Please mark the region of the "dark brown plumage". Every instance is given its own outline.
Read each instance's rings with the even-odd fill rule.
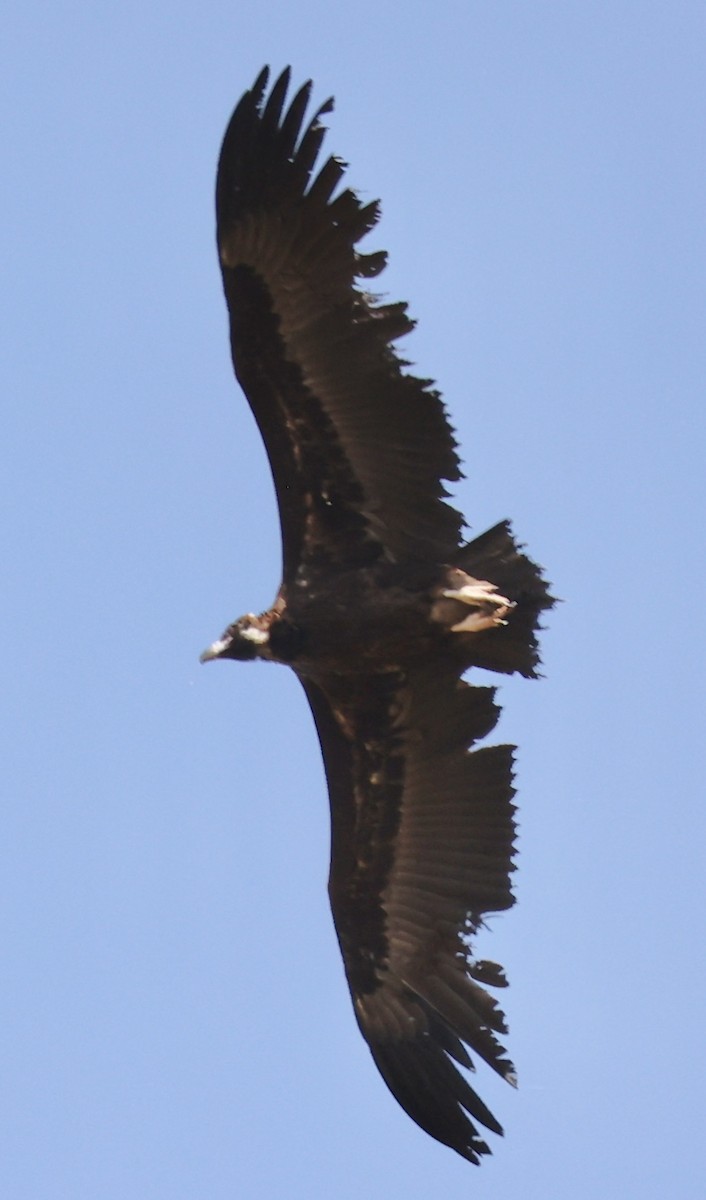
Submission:
[[[398,1101],[423,1129],[474,1163],[489,1150],[475,1123],[500,1134],[500,1126],[458,1069],[471,1067],[470,1051],[511,1082],[515,1074],[496,1036],[506,1031],[502,1014],[485,987],[506,985],[498,965],[473,960],[470,943],[485,914],[509,908],[514,837],[511,746],[468,749],[494,729],[498,716],[492,687],[471,687],[461,677],[472,666],[533,677],[538,661],[536,637],[539,613],[552,604],[539,569],[518,549],[505,522],[465,546],[461,542],[462,517],[445,501],[444,482],[460,478],[455,444],[440,398],[428,382],[407,373],[391,344],[413,327],[404,304],[379,303],[360,283],[383,270],[385,254],[360,254],[357,244],[378,220],[378,204],[365,204],[341,184],[345,167],[334,157],[317,164],[330,100],[306,123],[309,82],[285,105],[290,72],[281,74],[268,96],[266,69],[237,106],[224,137],[217,178],[217,237],[230,323],[234,368],[265,440],[278,500],[283,544],[283,581],[272,610],[239,618],[202,658],[262,658],[291,665],[303,684],[319,734],[331,806],[330,900],[356,1017],[380,1072]]]

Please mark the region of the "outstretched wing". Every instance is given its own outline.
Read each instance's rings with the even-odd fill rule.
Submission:
[[[266,100],[267,68],[238,104],[225,134],[217,175],[217,238],[230,320],[233,363],[265,442],[277,494],[282,532],[285,582],[293,578],[300,564],[344,562],[350,566],[403,556],[446,561],[458,546],[461,517],[445,501],[442,481],[460,478],[455,443],[439,396],[428,383],[402,371],[405,364],[392,350],[392,342],[413,328],[404,304],[379,303],[356,282],[378,274],[385,264],[385,253],[361,255],[355,247],[379,219],[378,203],[363,204],[348,188],[335,194],[345,166],[333,156],[318,164],[324,131],[319,118],[333,108],[328,100],[307,124],[304,119],[312,84],[306,83],[285,108],[289,69],[280,76]]]
[[[499,1134],[501,1127],[457,1067],[472,1068],[469,1048],[511,1083],[514,1070],[495,1036],[505,1030],[503,1015],[483,985],[505,986],[503,971],[493,963],[472,961],[469,941],[487,913],[507,909],[513,902],[510,886],[514,833],[511,747],[467,748],[493,728],[498,717],[493,688],[471,687],[443,666],[411,675],[388,674],[358,680],[303,681],[319,734],[329,788],[332,825],[330,893],[333,914],[358,1024],[386,1084],[409,1115],[431,1135],[474,1163],[489,1150],[474,1121]]]

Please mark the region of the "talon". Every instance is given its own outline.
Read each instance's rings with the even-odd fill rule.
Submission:
[[[445,598],[458,601],[479,610],[468,615],[461,621],[451,627],[451,632],[476,632],[507,624],[506,617],[515,606],[514,602],[499,594],[492,583],[485,581],[476,581],[457,589],[446,589],[441,593]]]

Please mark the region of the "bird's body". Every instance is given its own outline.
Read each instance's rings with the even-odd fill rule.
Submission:
[[[258,657],[295,667],[300,675],[313,677],[329,674],[371,674],[412,667],[444,650],[444,642],[459,643],[462,631],[455,628],[470,620],[476,627],[475,632],[500,624],[513,605],[506,598],[457,568],[420,563],[403,565],[385,562],[371,566],[333,572],[314,571],[280,592],[272,608],[259,615],[249,614],[237,623],[226,654],[223,649],[218,657],[246,658]],[[476,638],[464,638],[466,656],[473,656]],[[450,644],[445,648],[455,657],[462,647]]]
[[[511,746],[468,749],[492,730],[498,717],[493,688],[469,686],[461,677],[471,667],[533,676],[538,661],[536,635],[539,613],[552,604],[539,569],[517,547],[506,521],[464,546],[459,515],[445,500],[443,481],[459,478],[455,444],[439,397],[428,382],[407,374],[391,343],[412,328],[404,305],[379,303],[355,283],[382,270],[384,254],[360,255],[355,246],[378,219],[377,204],[363,206],[351,190],[334,194],[344,169],[333,157],[313,173],[324,132],[318,120],[330,103],[304,125],[309,84],[284,108],[289,72],[282,74],[265,101],[266,71],[239,103],[224,138],[217,183],[218,245],[230,318],[234,366],[266,443],[278,499],[283,542],[283,581],[271,610],[239,618],[203,658],[264,659],[290,665],[304,686],[319,735],[329,789],[332,831],[329,894],[356,1017],[383,1078],[406,1111],[429,1133],[475,1163],[488,1149],[472,1119],[499,1133],[501,1128],[454,1064],[471,1067],[467,1045],[510,1082],[514,1072],[495,1036],[504,1030],[503,1016],[483,985],[505,986],[501,968],[473,958],[469,941],[488,913],[509,907],[514,833]]]

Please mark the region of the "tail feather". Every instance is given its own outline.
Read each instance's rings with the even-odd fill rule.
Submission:
[[[506,625],[464,637],[460,636],[456,644],[463,655],[465,666],[475,666],[508,674],[517,672],[526,677],[535,677],[540,662],[537,636],[540,612],[552,607],[555,602],[542,575],[542,569],[527,556],[514,538],[509,521],[503,521],[459,550],[454,564],[476,579],[492,581],[498,591],[511,600],[515,605],[508,617]]]

